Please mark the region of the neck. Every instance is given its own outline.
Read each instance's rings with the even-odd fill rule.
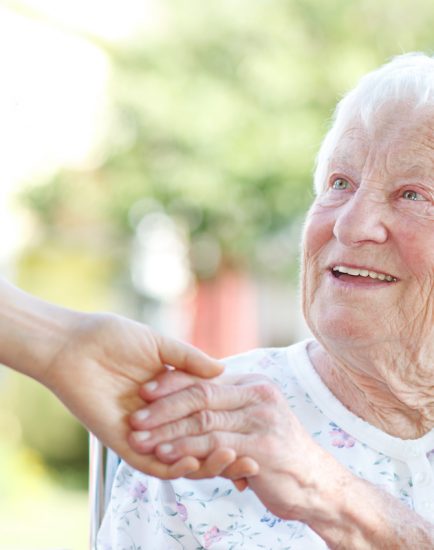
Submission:
[[[434,391],[432,358],[429,365],[429,358],[434,356],[418,351],[410,351],[394,345],[384,345],[359,348],[352,345],[351,349],[331,347],[314,342],[309,346],[308,353],[316,371],[330,390],[350,411],[371,424],[391,435],[405,439],[416,439],[434,428]]]

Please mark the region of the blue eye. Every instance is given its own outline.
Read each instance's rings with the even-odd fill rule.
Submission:
[[[350,188],[350,184],[346,179],[342,178],[336,178],[332,183],[331,188],[337,190],[345,190]]]
[[[422,201],[426,199],[419,193],[415,191],[411,190],[407,190],[402,194],[403,198],[408,200],[415,201]]]

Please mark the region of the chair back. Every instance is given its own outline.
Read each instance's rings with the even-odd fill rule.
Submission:
[[[105,507],[105,502],[104,455],[104,446],[91,432],[89,435],[89,503],[90,525],[90,550],[96,550],[97,538],[98,531],[102,521]]]

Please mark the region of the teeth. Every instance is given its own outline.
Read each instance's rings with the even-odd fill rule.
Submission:
[[[333,271],[350,275],[355,276],[369,277],[373,279],[378,279],[382,281],[387,280],[385,281],[392,282],[396,282],[397,280],[396,278],[384,273],[379,273],[371,271],[364,269],[351,268],[343,266],[333,266]]]

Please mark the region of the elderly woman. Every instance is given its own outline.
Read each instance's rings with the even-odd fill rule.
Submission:
[[[434,547],[434,59],[420,54],[403,55],[367,76],[339,103],[333,125],[319,152],[315,180],[316,198],[307,216],[303,239],[302,295],[304,315],[315,338],[284,349],[259,349],[226,360],[226,374],[210,383],[181,372],[166,372],[142,388],[146,406],[130,419],[135,431],[130,440],[137,450],[169,464],[191,457],[191,479],[221,474],[210,479],[158,480],[121,464],[114,485],[110,506],[100,533],[100,548],[220,549],[423,548]],[[231,480],[244,476],[249,489],[237,492]]]

